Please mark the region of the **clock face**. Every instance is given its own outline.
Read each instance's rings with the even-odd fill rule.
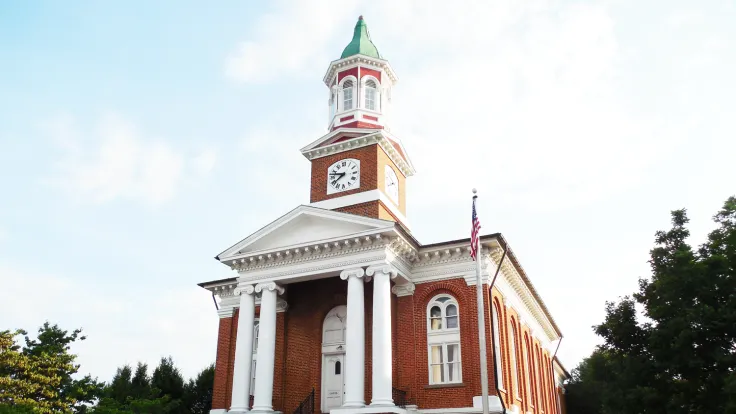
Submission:
[[[356,159],[343,159],[333,164],[328,168],[327,183],[327,195],[358,188],[360,187],[360,161]]]
[[[396,174],[393,169],[389,165],[385,165],[385,190],[388,196],[398,205],[399,203],[399,182]]]

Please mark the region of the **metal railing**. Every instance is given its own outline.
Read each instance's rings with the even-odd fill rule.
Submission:
[[[408,404],[407,395],[406,391],[398,388],[392,387],[392,396],[394,403],[397,407],[405,409]]]
[[[314,414],[315,406],[315,392],[314,387],[310,394],[304,399],[293,413],[294,414]]]

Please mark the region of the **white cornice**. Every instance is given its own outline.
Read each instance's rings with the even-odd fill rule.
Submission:
[[[504,298],[519,315],[530,329],[536,333],[536,337],[546,346],[552,341],[559,338],[554,328],[537,302],[510,261],[504,260],[500,273],[495,286],[500,291]],[[496,258],[492,266],[494,270],[499,258]]]
[[[343,59],[339,59],[331,62],[323,79],[324,83],[330,88],[333,79],[337,71],[342,71],[359,66],[372,66],[373,69],[384,72],[391,80],[393,85],[399,81],[388,60],[372,58],[364,55],[354,55]]]
[[[312,160],[342,152],[375,144],[378,144],[406,177],[412,176],[416,172],[413,166],[409,160],[405,150],[399,141],[388,137],[389,133],[382,130],[378,130],[365,135],[351,138],[347,140],[323,145],[319,146],[320,143],[326,141],[330,134],[302,149],[301,152],[307,159]],[[403,156],[398,152],[392,143],[392,141],[396,142],[402,148]]]

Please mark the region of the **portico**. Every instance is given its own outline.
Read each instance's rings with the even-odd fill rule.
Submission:
[[[341,406],[322,411],[335,413],[378,412],[402,412],[406,411],[395,407],[392,397],[391,293],[391,281],[399,273],[390,265],[383,264],[347,269],[340,273],[340,278],[347,281],[348,286],[344,357],[344,373],[340,372],[344,382],[344,397],[340,397]],[[276,310],[277,296],[284,294],[285,288],[280,284],[269,282],[254,285],[246,284],[237,288],[235,294],[240,297],[239,308],[238,331],[244,334],[237,336],[233,376],[232,405],[229,411],[235,413],[273,413],[272,398],[274,372],[276,329]],[[365,371],[365,323],[364,284],[371,281],[373,278],[373,307],[372,398],[368,407],[363,399]],[[258,349],[255,376],[258,380],[255,387],[253,408],[248,407],[250,383],[252,377],[250,356],[253,351],[253,334],[255,319],[255,296],[261,292]],[[337,371],[343,370],[338,364]]]
[[[332,369],[321,368],[323,389],[336,381],[331,377],[337,373],[343,382],[341,395],[328,395],[325,388],[319,402],[323,412],[405,412],[395,406],[392,396],[392,285],[406,286],[410,284],[407,273],[403,275],[394,263],[399,259],[397,234],[394,222],[331,212],[307,206],[301,206],[265,228],[261,232],[242,241],[221,255],[221,259],[238,271],[237,287],[234,291],[233,308],[239,309],[233,369],[231,412],[273,413],[274,368],[276,345],[276,325],[277,303],[281,302],[288,315],[289,289],[299,289],[301,282],[330,278],[346,285],[344,333],[338,350],[330,350]],[[366,402],[366,331],[371,334],[370,365],[370,394]],[[306,246],[299,243],[299,234],[306,235],[323,234],[331,237],[316,243],[312,240]],[[257,317],[258,321],[257,353],[253,373],[254,331]],[[366,284],[372,284],[371,309],[366,309]],[[253,388],[253,405],[249,407],[249,391]],[[370,326],[366,326],[366,312],[372,315]],[[225,261],[226,254],[234,258]],[[257,301],[261,306],[256,314]],[[255,376],[255,386],[250,385]],[[322,365],[329,360],[322,358]]]

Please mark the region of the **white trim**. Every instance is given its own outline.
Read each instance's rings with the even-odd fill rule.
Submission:
[[[405,216],[400,212],[393,201],[380,189],[371,190],[316,202],[310,204],[310,206],[329,210],[333,210],[338,208],[380,200],[408,229],[409,225]]]
[[[378,219],[333,211],[329,209],[321,208],[315,205],[300,205],[247,237],[224,251],[218,255],[220,261],[230,260],[233,256],[239,255],[239,251],[289,222],[299,216],[305,214],[323,218],[334,219],[338,221],[343,221],[375,227],[376,229],[389,227],[393,225],[392,221]]]
[[[327,134],[308,145],[300,150],[307,159],[311,160],[353,149],[359,148],[375,144],[379,144],[384,151],[404,175],[406,177],[412,176],[416,171],[409,158],[408,153],[399,139],[384,129],[344,128],[346,129],[338,129]],[[353,133],[362,134],[343,141],[324,144],[340,134],[355,134]],[[392,143],[392,142],[397,144],[403,154],[403,157]]]
[[[441,384],[449,384],[462,383],[462,356],[460,326],[460,308],[456,298],[449,294],[442,293],[433,297],[426,306],[425,315],[427,327],[428,361],[428,377],[430,385]],[[447,328],[447,308],[451,305],[455,306],[456,312],[457,328]],[[437,330],[432,330],[432,322],[431,309],[435,307],[440,307],[440,320],[441,328]],[[438,382],[433,381],[433,365],[440,365],[442,370],[442,377],[446,379]],[[437,363],[432,363],[432,348],[436,346],[440,346],[441,362]],[[454,361],[449,361],[447,349],[451,345],[457,345],[457,354]],[[451,369],[450,364],[458,364],[459,368],[457,378],[451,381],[449,379]],[[438,301],[441,297],[449,300],[442,302]]]
[[[323,78],[323,82],[328,86],[330,86],[330,80],[333,76],[333,73],[342,72],[360,66],[381,72],[382,78],[387,75],[393,84],[397,84],[398,79],[390,64],[387,60],[383,59],[372,58],[364,55],[354,55],[346,58],[336,60],[331,62],[325,75]]]

